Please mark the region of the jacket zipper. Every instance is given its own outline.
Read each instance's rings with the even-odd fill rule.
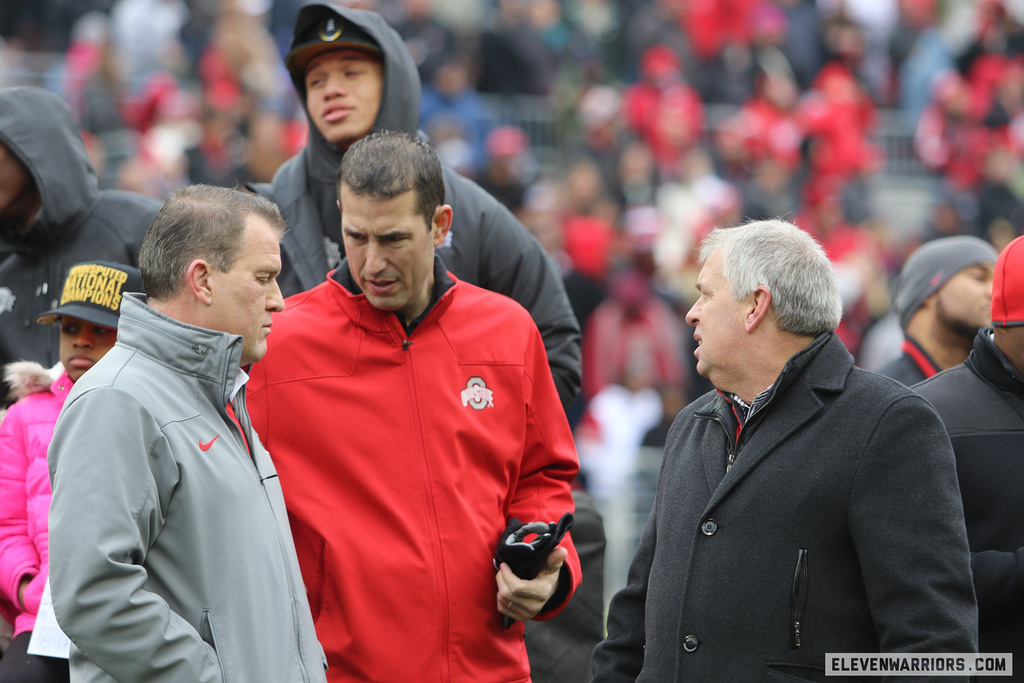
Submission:
[[[693,417],[698,418],[707,419],[715,422],[720,425],[726,436],[726,473],[732,466],[738,452],[738,445],[734,434],[730,434],[729,426],[726,423],[717,413],[711,412],[695,412]]]
[[[284,572],[288,580],[289,601],[292,613],[292,619],[295,626],[295,637],[297,649],[297,656],[301,665],[300,670],[304,681],[311,680],[304,654],[305,650],[300,626],[301,618],[296,604],[297,600],[307,600],[305,595],[297,596],[293,588],[296,584],[291,568],[286,544],[277,527],[278,519],[265,484],[266,480],[276,477],[276,474],[264,477],[259,465],[256,461],[256,453],[249,445],[250,441],[245,432],[252,433],[252,427],[248,415],[246,403],[246,390],[243,386],[235,396],[237,408],[236,415],[241,433],[242,440],[257,478],[263,490],[264,498],[270,518],[275,522],[275,532],[282,558]]]
[[[791,597],[791,611],[793,630],[791,648],[798,649],[801,645],[801,638],[808,591],[807,587],[808,577],[808,550],[800,547],[798,555],[794,576]]]
[[[431,525],[435,530],[434,537],[441,538],[441,517],[438,511],[437,495],[430,483],[433,479],[429,458],[426,457],[422,429],[423,417],[421,408],[416,408],[414,418],[416,433],[416,443],[421,444],[417,455],[422,464],[421,484],[431,520]],[[416,335],[420,327],[429,323],[438,312],[436,304],[416,329],[407,335],[402,328],[399,333],[399,338],[402,350],[408,354],[402,361],[407,385],[407,391],[414,396],[410,399],[414,406],[419,404],[415,397],[417,381],[416,364],[410,348],[415,343],[412,337]],[[441,678],[446,681],[451,679],[452,646],[451,641],[451,608],[445,608],[440,615],[442,639],[441,647]],[[434,562],[435,580],[444,605],[448,604],[448,596],[452,593],[445,570],[446,559],[443,544],[438,544]],[[395,320],[397,327],[403,327]]]

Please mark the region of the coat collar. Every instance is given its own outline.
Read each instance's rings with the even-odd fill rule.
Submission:
[[[720,500],[766,457],[788,438],[816,416],[825,406],[818,393],[837,393],[843,390],[853,365],[853,358],[835,333],[826,333],[815,339],[812,343],[789,359],[777,379],[767,404],[751,417],[734,446],[738,451],[733,467],[725,473],[725,454],[706,448],[703,453],[705,473],[709,476],[709,483],[714,492],[708,504],[709,509]],[[716,392],[712,400],[697,412],[705,415],[709,410],[727,425],[734,421],[728,401]]]
[[[994,343],[994,337],[992,328],[984,328],[976,335],[973,348],[965,364],[980,376],[1000,390],[1024,396],[1024,378],[1010,363]]]
[[[914,339],[910,337],[906,337],[901,345],[901,349],[906,356],[915,364],[925,378],[931,377],[938,373],[940,369],[938,365],[921,345]]]
[[[129,293],[122,298],[116,345],[131,347],[183,373],[195,376],[213,401],[225,406],[234,388],[240,365],[243,343],[242,336],[191,325],[162,314],[147,304],[145,295]]]
[[[389,321],[393,318],[406,334],[411,334],[445,298],[445,294],[454,287],[458,281],[451,273],[447,271],[440,256],[435,252],[433,262],[434,284],[431,299],[427,307],[410,325],[406,326],[401,318],[396,314],[378,309],[369,304],[361,289],[352,276],[348,266],[347,258],[343,259],[339,267],[327,275],[330,280],[340,285],[353,303],[358,303],[360,308],[368,309],[376,313],[375,317],[383,321]],[[356,323],[365,326],[363,322],[364,318],[360,315],[352,318]]]

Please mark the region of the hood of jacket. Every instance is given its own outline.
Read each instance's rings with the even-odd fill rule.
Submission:
[[[59,363],[48,369],[38,362],[30,361],[15,361],[5,365],[3,369],[3,378],[9,388],[7,399],[13,402],[32,394],[39,393],[49,390],[51,385],[64,373],[63,365]]]
[[[41,196],[42,208],[35,222],[26,234],[17,236],[0,234],[0,251],[29,251],[62,241],[91,209],[100,195],[98,180],[80,134],[64,101],[58,96],[40,88],[24,86],[5,89],[0,98],[0,140],[28,169]]]
[[[313,3],[305,6],[298,12],[290,51],[295,43],[295,36],[303,35],[309,26],[317,22],[327,13],[333,13],[364,30],[376,40],[381,50],[384,78],[382,98],[372,130],[395,130],[417,133],[420,110],[421,84],[417,67],[402,37],[376,12],[348,8],[334,3]],[[293,85],[309,121],[309,141],[303,150],[307,172],[310,178],[334,182],[344,151],[326,140],[309,116],[303,74],[291,74]]]

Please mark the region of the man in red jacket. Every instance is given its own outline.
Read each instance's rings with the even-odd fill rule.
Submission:
[[[267,356],[253,367],[248,402],[254,425],[272,454],[279,473],[319,639],[328,656],[330,681],[530,681],[522,622],[555,616],[581,581],[579,559],[568,535],[547,554],[536,577],[527,581],[492,559],[499,538],[512,521],[552,523],[574,509],[570,486],[579,468],[572,436],[549,369],[541,336],[527,311],[511,299],[463,282],[448,273],[434,249],[443,243],[453,220],[452,208],[444,202],[443,170],[434,150],[410,133],[378,132],[360,140],[347,150],[338,175],[346,260],[322,284],[288,299],[287,311],[276,318]]]

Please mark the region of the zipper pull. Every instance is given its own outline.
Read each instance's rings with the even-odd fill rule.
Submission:
[[[801,625],[799,621],[794,621],[794,647],[798,649],[801,645]]]

